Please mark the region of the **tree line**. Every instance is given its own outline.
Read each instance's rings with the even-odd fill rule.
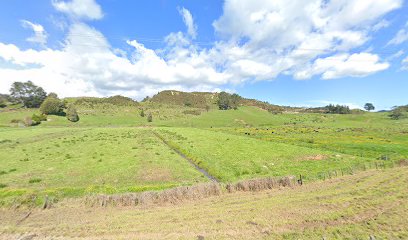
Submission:
[[[69,104],[64,100],[59,99],[57,93],[51,93],[47,94],[43,88],[35,85],[31,80],[26,82],[14,82],[10,89],[10,95],[2,95],[0,99],[0,106],[4,107],[7,106],[7,102],[14,104],[20,104],[26,108],[39,108],[41,115],[34,114],[30,119],[26,119],[27,125],[36,125],[45,120],[47,115],[53,115],[66,116],[69,121],[74,122],[79,121],[79,117],[76,109],[73,104]]]

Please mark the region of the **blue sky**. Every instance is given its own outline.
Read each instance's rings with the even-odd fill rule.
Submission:
[[[388,109],[393,106],[408,103],[408,14],[408,4],[402,0],[375,0],[359,1],[337,0],[286,1],[282,0],[234,0],[222,1],[210,0],[180,1],[160,0],[138,1],[100,0],[38,0],[34,1],[16,0],[5,0],[0,2],[0,93],[7,93],[12,82],[30,80],[50,91],[56,92],[61,96],[105,96],[119,94],[139,99],[165,89],[174,89],[188,91],[218,91],[225,90],[238,93],[243,96],[282,105],[319,106],[331,103],[347,104],[353,107],[362,107],[365,102],[373,102],[377,109]]]

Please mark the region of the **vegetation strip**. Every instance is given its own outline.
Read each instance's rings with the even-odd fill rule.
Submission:
[[[154,131],[153,130],[153,134],[157,137],[162,140],[162,142],[175,152],[184,159],[188,161],[193,167],[204,175],[209,179],[214,182],[219,182],[219,180],[210,174],[204,169],[197,165],[194,161],[189,158],[184,154],[177,149],[171,146],[161,135]]]

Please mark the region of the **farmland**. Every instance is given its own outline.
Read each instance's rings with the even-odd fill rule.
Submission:
[[[300,232],[312,238],[325,234],[329,237],[341,237],[362,236],[405,237],[407,233],[397,227],[402,225],[399,213],[407,206],[403,188],[406,178],[408,153],[408,120],[404,118],[397,120],[390,119],[387,113],[328,114],[287,111],[275,113],[253,106],[241,106],[236,110],[220,111],[213,105],[206,109],[193,106],[175,105],[153,102],[141,102],[134,106],[114,105],[103,103],[77,105],[80,121],[71,123],[63,116],[50,115],[39,126],[27,127],[15,120],[38,113],[38,109],[7,109],[0,113],[0,207],[2,212],[0,220],[6,223],[0,230],[7,236],[14,236],[24,230],[33,231],[30,224],[41,219],[42,227],[62,216],[69,221],[75,221],[68,209],[74,207],[93,214],[83,216],[89,225],[82,227],[73,223],[64,234],[71,237],[82,237],[86,229],[92,229],[92,236],[126,235],[129,231],[137,231],[141,238],[161,238],[175,226],[164,219],[171,215],[173,220],[184,226],[186,219],[191,223],[169,238],[193,238],[207,234],[205,238],[243,238],[249,234],[255,238],[298,238]],[[217,194],[205,193],[175,204],[166,202],[172,196],[164,196],[165,203],[151,206],[108,207],[104,210],[84,203],[99,196],[114,196],[121,200],[121,195],[168,191],[182,187],[206,186],[215,180],[221,188]],[[304,185],[287,188],[270,189],[254,193],[241,192],[227,193],[228,185],[243,181],[284,177],[293,176],[294,183],[301,176]],[[13,214],[25,215],[27,211],[36,212],[21,226],[15,228]],[[107,222],[95,222],[97,218],[109,211],[114,225],[105,231]],[[58,225],[38,229],[37,234],[52,235],[62,226]],[[133,220],[136,215],[143,219],[144,225],[124,224],[121,219]],[[164,231],[159,233],[154,230],[153,221],[160,221]],[[388,217],[379,217],[377,208],[383,208]],[[153,121],[149,122],[141,113],[142,108],[146,115],[151,114]],[[51,209],[40,210],[45,203],[51,203]],[[379,200],[381,194],[391,194],[388,198]],[[191,214],[201,216],[192,222]],[[376,220],[369,221],[367,217],[376,215]],[[391,236],[390,229],[396,230]],[[281,219],[279,224],[273,219]],[[200,225],[198,221],[209,223]],[[382,230],[376,231],[374,225]],[[400,203],[395,211],[396,202]],[[235,210],[225,213],[230,208]],[[385,219],[392,221],[385,224]]]

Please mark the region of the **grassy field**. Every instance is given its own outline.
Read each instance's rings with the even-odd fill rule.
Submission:
[[[0,166],[0,183],[4,185],[0,192],[0,201],[3,202],[13,197],[30,198],[33,194],[69,197],[100,192],[109,193],[160,189],[183,185],[189,185],[206,180],[203,175],[196,171],[190,164],[161,142],[149,129],[137,128],[29,128],[25,129],[1,129],[0,159],[2,159]]]
[[[329,170],[340,169],[344,168],[345,170],[360,163],[367,163],[374,160],[348,155],[335,153],[330,151],[311,148],[276,142],[260,140],[248,137],[213,131],[193,128],[162,128],[157,130],[167,139],[173,143],[175,147],[195,161],[198,165],[205,169],[214,176],[223,181],[233,181],[257,177],[272,176],[302,175],[306,179],[316,179],[319,173]]]
[[[77,202],[62,202],[54,208],[44,211],[35,208],[26,219],[28,210],[0,210],[0,238],[7,239],[34,235],[38,238],[119,239],[287,239],[377,239],[408,239],[407,221],[408,215],[408,167],[401,167],[384,170],[371,170],[352,175],[321,182],[310,183],[301,187],[277,189],[254,193],[250,192],[240,192],[174,205],[153,206],[148,208],[140,207],[124,207],[88,208]]]
[[[301,175],[306,181],[326,178],[331,175],[349,174],[356,170],[375,168],[378,164],[390,166],[408,158],[408,119],[390,120],[385,113],[372,113],[341,115],[306,113],[293,113],[273,114],[255,107],[241,107],[237,110],[223,111],[212,109],[208,111],[201,109],[198,115],[189,113],[199,109],[150,103],[142,103],[132,107],[125,106],[115,107],[105,105],[91,106],[79,106],[80,122],[72,123],[59,116],[48,116],[49,121],[28,129],[9,122],[13,119],[21,119],[39,111],[19,109],[0,112],[0,203],[4,205],[35,202],[39,204],[46,194],[58,200],[68,197],[75,197],[95,193],[115,193],[162,189],[208,181],[206,177],[176,152],[172,148],[187,156],[190,160],[224,183],[259,177]],[[149,123],[139,114],[142,108],[153,115],[153,122]],[[171,146],[166,145],[155,133],[164,138]]]

